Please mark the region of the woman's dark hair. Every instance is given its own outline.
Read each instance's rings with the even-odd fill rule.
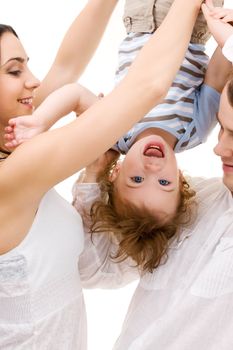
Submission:
[[[14,29],[11,26],[3,24],[0,24],[0,40],[2,36],[5,33],[11,33],[16,37],[18,38],[18,36]],[[0,48],[0,55],[1,53],[1,46]]]
[[[10,26],[9,25],[1,24],[0,25],[0,39],[1,37],[4,33],[9,32],[16,36],[18,39],[18,36],[14,29]]]
[[[8,24],[0,24],[0,39],[1,37],[4,33],[11,33],[18,38],[18,36],[16,32],[12,27],[7,25]]]

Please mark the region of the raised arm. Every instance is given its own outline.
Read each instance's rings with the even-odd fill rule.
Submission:
[[[54,61],[50,69],[37,91],[34,101],[36,108],[51,92],[68,83],[75,82],[80,76],[92,57],[96,49],[103,34],[109,19],[118,0],[89,0],[85,7],[71,25],[64,37]]]

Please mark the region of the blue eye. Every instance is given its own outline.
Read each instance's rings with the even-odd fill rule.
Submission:
[[[131,180],[136,183],[140,183],[143,182],[144,178],[140,176],[133,176],[135,177],[131,177]]]
[[[163,179],[159,179],[161,180],[158,180],[160,185],[164,186],[168,186],[171,182],[167,180]]]

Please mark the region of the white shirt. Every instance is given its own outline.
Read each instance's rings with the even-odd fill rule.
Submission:
[[[83,247],[83,228],[81,218],[73,207],[68,203],[52,189],[44,197],[40,205],[31,228],[25,238],[18,246],[7,253],[0,256],[0,350],[86,350],[86,315],[78,268],[78,259]]]
[[[220,179],[200,179],[195,181],[194,187],[197,191],[198,209],[198,217],[189,228],[184,230],[178,242],[173,242],[170,249],[168,261],[153,272],[142,275],[131,302],[120,336],[113,350],[233,350],[233,335],[232,331],[233,319],[233,202],[231,194],[222,183]],[[102,286],[112,288],[131,281],[136,272],[126,262],[120,264],[112,263],[108,256],[112,249],[114,250],[114,243],[109,243],[107,236],[95,236],[95,246],[90,244],[87,234],[86,243],[88,248],[81,257],[80,263],[81,275],[85,286],[90,287]],[[89,269],[83,269],[83,263],[87,264],[89,260]],[[76,195],[78,192],[78,187],[83,185],[76,185]],[[89,199],[86,195],[86,204]]]

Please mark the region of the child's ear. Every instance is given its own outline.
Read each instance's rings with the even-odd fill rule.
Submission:
[[[119,161],[112,170],[110,175],[109,176],[109,180],[110,182],[114,182],[118,176],[120,170],[121,164]]]

